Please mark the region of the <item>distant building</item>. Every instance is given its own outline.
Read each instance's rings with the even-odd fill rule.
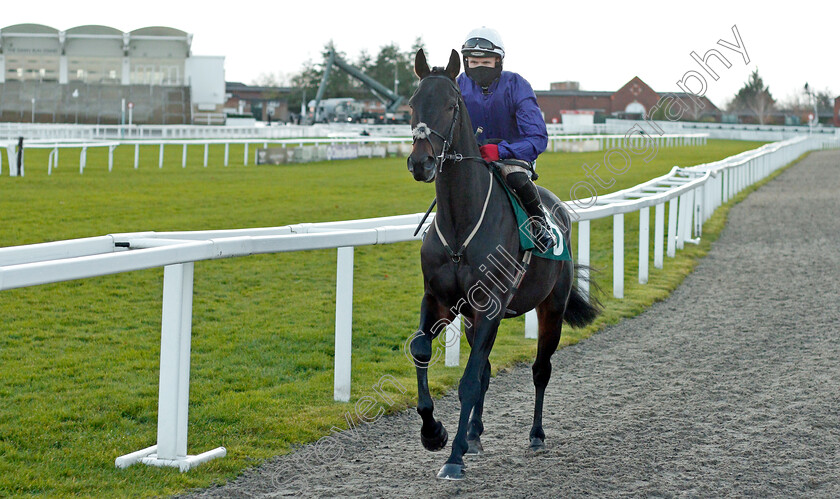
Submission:
[[[834,117],[833,121],[835,127],[840,127],[840,96],[839,96],[835,98],[834,103]]]
[[[260,86],[247,85],[239,82],[226,82],[226,89],[224,111],[226,115],[240,117],[245,116],[252,117],[258,121],[278,121],[287,122],[290,118],[290,111],[288,105],[288,99],[292,89],[288,87]]]
[[[692,95],[681,92],[658,93],[636,76],[616,91],[598,91],[580,90],[578,82],[571,81],[552,83],[549,91],[535,91],[537,99],[546,121],[550,123],[561,123],[563,114],[572,115],[566,111],[586,111],[594,113],[596,122],[601,122],[608,117],[635,119],[643,118],[659,101],[661,97],[670,95],[680,99],[684,109],[684,119],[695,121],[704,119],[720,121],[721,111],[705,96],[695,100]]]
[[[148,27],[126,32],[105,26],[81,26],[62,31],[40,24],[20,24],[0,29],[0,121],[107,123],[126,121],[127,108],[131,108],[133,123],[188,123],[207,114],[221,114],[225,96],[224,56],[195,56],[191,54],[192,35],[170,27]]]

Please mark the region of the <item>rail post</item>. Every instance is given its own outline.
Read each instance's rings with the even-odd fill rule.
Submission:
[[[525,313],[525,338],[530,339],[538,339],[538,318],[535,308]]]
[[[590,262],[590,220],[578,221],[578,263],[582,266],[579,270],[578,281],[578,287],[583,297],[588,301],[590,296],[589,277],[589,273],[588,266]]]
[[[452,322],[448,324],[445,330],[445,366],[450,367],[454,367],[459,365],[460,355],[460,344],[462,333],[461,320],[461,316],[457,315]]]
[[[649,207],[640,208],[639,235],[639,250],[638,279],[640,284],[647,284],[649,276],[649,229],[650,211]]]
[[[122,468],[141,462],[148,465],[176,467],[184,472],[203,462],[226,455],[226,450],[223,446],[195,456],[187,455],[188,414],[192,307],[194,262],[164,266],[159,395],[157,445],[115,459],[115,467]]]
[[[655,210],[654,246],[654,267],[658,269],[662,269],[664,264],[663,251],[664,227],[664,214],[665,202],[656,205]]]
[[[624,214],[621,213],[613,215],[613,294],[615,298],[623,299],[624,295]]]
[[[337,254],[336,299],[334,375],[334,400],[344,402],[350,401],[351,381],[352,335],[353,270],[354,247],[338,247]]]

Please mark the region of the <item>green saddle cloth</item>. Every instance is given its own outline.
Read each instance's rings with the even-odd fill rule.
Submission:
[[[559,224],[551,213],[543,205],[542,208],[550,229],[553,233],[558,244],[544,252],[538,252],[530,232],[529,216],[521,204],[518,198],[506,184],[502,175],[496,166],[491,165],[490,169],[506,192],[514,211],[519,231],[520,248],[524,251],[529,250],[533,250],[532,255],[547,259],[558,260],[571,261],[571,254],[567,245]]]

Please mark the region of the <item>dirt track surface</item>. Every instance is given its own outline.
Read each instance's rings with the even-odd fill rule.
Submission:
[[[816,152],[732,208],[727,226],[707,257],[668,300],[573,347],[562,349],[553,356],[553,375],[546,394],[545,426],[547,451],[534,456],[527,449],[533,406],[533,388],[529,366],[521,365],[492,379],[487,396],[483,456],[466,456],[466,480],[454,483],[434,478],[450,450],[429,454],[419,443],[420,418],[413,409],[360,427],[355,440],[340,436],[341,456],[323,464],[311,445],[251,470],[224,486],[194,492],[198,497],[433,497],[466,497],[675,496],[840,497],[840,164],[839,152]],[[436,402],[436,414],[454,436],[458,406],[456,393]]]

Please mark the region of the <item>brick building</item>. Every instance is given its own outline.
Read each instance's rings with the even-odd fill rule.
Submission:
[[[592,111],[595,115],[595,122],[601,122],[607,117],[638,119],[650,111],[662,97],[671,95],[679,99],[682,104],[685,119],[696,121],[703,119],[713,119],[719,122],[721,112],[706,96],[702,97],[699,104],[688,94],[681,92],[660,93],[655,91],[637,76],[615,91],[594,91],[580,90],[578,82],[567,82],[553,83],[549,91],[534,91],[547,123],[558,123],[562,121],[561,117],[562,111]]]
[[[247,85],[239,82],[226,82],[226,89],[224,111],[228,116],[241,116],[245,115],[252,116],[259,121],[290,121],[290,111],[288,105],[288,97],[292,90],[288,87],[264,86]]]
[[[834,118],[833,120],[835,127],[840,127],[840,96],[838,96],[834,101]]]

